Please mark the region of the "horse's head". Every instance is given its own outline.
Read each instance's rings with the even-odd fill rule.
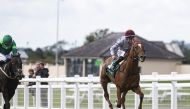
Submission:
[[[13,74],[15,74],[13,75],[17,78],[15,79],[21,80],[24,76],[22,72],[22,61],[20,57],[20,54],[16,54],[18,55],[11,55],[11,59],[9,63],[10,68],[10,72]]]
[[[133,41],[132,44],[131,48],[130,53],[133,57],[133,58],[142,61],[140,62],[144,62],[146,57],[145,54],[144,46],[143,45],[140,41],[136,39],[136,40]]]

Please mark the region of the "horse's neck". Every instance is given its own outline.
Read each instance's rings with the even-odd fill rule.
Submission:
[[[137,69],[138,65],[138,61],[136,60],[134,60],[134,56],[132,54],[130,50],[130,53],[125,62],[123,65],[124,69],[124,73],[127,74],[133,72],[131,73],[136,73],[135,70]]]
[[[3,69],[8,75],[11,71],[10,70],[10,67],[9,62],[5,64]]]

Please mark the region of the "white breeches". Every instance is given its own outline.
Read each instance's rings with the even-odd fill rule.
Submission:
[[[118,57],[121,57],[119,56],[124,57],[125,53],[126,52],[122,50],[118,50],[117,53]]]
[[[6,55],[5,55],[1,53],[0,54],[0,61],[6,61],[6,60],[11,58],[10,54]]]

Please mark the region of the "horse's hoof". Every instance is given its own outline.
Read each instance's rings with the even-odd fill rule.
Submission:
[[[121,104],[117,104],[117,108],[121,108]]]

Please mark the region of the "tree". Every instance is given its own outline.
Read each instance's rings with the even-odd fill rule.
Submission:
[[[47,46],[43,48],[38,48],[34,51],[30,48],[25,48],[25,52],[27,53],[29,58],[28,57],[28,62],[30,63],[34,63],[38,61],[41,61],[49,63],[55,63],[55,55],[57,47],[58,47],[59,58],[60,60],[60,58],[63,54],[64,53],[65,53],[64,47],[67,43],[63,40],[59,41],[57,41],[59,42],[49,46]]]
[[[184,62],[182,63],[186,64],[190,64],[190,50],[188,46],[187,48],[187,44],[184,48],[184,52],[183,50],[184,56]]]
[[[43,51],[41,48],[37,48],[35,52],[39,59],[45,59]]]
[[[85,44],[89,43],[102,38],[109,34],[109,32],[110,34],[109,29],[105,28],[107,29],[99,29],[93,32],[86,36]]]
[[[184,57],[183,63],[186,64],[190,64],[190,49],[189,44],[186,44],[185,41],[184,41],[175,40],[171,41],[171,43],[175,43],[178,44],[183,53]]]

